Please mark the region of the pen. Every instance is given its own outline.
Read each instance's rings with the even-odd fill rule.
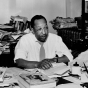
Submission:
[[[69,75],[78,79],[82,79],[81,78],[79,75],[75,74],[69,74]]]
[[[83,63],[86,71],[88,74],[88,71],[86,66],[84,62]]]

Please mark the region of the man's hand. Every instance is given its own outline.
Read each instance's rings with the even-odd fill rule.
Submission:
[[[45,60],[40,61],[38,65],[38,68],[45,70],[51,68],[52,66],[51,60],[47,59],[43,59]]]

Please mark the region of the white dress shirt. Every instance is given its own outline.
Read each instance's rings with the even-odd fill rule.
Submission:
[[[19,59],[17,58],[21,58],[25,60],[32,61],[40,61],[39,55],[40,51],[39,53],[41,45],[39,43],[34,34],[30,33],[28,34],[27,34],[21,37],[21,38],[17,44],[15,48],[15,56],[14,60]],[[63,42],[60,36],[59,36],[55,34],[49,33],[49,35],[46,42],[44,44],[45,53],[45,57],[49,59],[50,58],[56,57],[55,56],[56,54],[60,57],[64,55],[66,55],[69,59],[71,62],[73,60],[73,56],[71,54],[69,50]]]

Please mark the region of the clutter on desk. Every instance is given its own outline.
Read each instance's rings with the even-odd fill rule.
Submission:
[[[1,70],[0,71],[2,75],[2,70],[4,70],[3,79],[2,83],[1,81],[0,84],[0,88],[2,87],[3,88],[8,87],[13,88],[17,87],[18,88],[56,88],[57,84],[56,86],[56,82],[55,79],[51,78],[44,74],[38,69],[37,68],[35,69],[29,70],[29,71],[14,67],[10,68],[2,67],[0,67]],[[63,78],[70,81],[76,83],[74,84],[79,84],[83,85],[83,84],[88,82],[88,78],[86,73],[84,72],[80,75],[81,79],[80,79],[77,77],[74,76],[77,74],[72,74],[72,77],[71,75],[63,77],[62,75],[62,79]],[[62,66],[61,63],[60,66]],[[56,67],[55,64],[54,66]],[[59,73],[59,68],[58,71]]]
[[[14,32],[14,28],[11,24],[10,26],[10,23],[6,24],[0,24],[0,31],[3,30],[1,31],[10,32]]]
[[[20,74],[20,77],[29,84],[30,84],[29,87],[32,88],[52,88],[56,87],[56,81],[53,79],[52,79],[38,71],[35,71],[37,72],[30,74],[32,73],[26,74]]]
[[[38,88],[36,87],[41,88],[50,88],[51,85],[54,86],[56,85],[55,79],[51,78],[45,74],[40,70],[36,68],[35,69],[31,69],[27,70],[27,69],[22,71],[22,70],[17,69],[19,68],[15,69],[17,68],[13,68],[9,69],[10,71],[8,72],[12,72],[10,73],[14,74],[14,76],[18,81],[21,87],[22,86],[24,85],[24,87],[22,88],[26,87],[27,88],[31,87],[29,88]],[[70,75],[71,74],[67,75],[59,76],[57,77],[61,77],[65,79],[66,77],[66,80],[70,80],[70,81],[75,83],[78,84],[83,84],[88,81],[88,80],[87,76],[85,72],[81,72],[80,75],[77,73]],[[59,68],[61,65],[63,67],[61,64],[60,65],[58,68],[58,73],[60,71],[61,72]],[[65,70],[61,73],[66,72],[66,70]],[[46,80],[49,79],[49,80],[47,83]],[[54,66],[56,67],[55,63]],[[64,63],[63,65],[65,66]],[[49,85],[48,83],[49,81]]]
[[[0,82],[0,88],[3,87],[8,87],[15,88],[17,85],[17,88],[52,88],[56,87],[56,81],[53,79],[52,79],[38,71],[38,70],[31,72],[33,71],[29,72],[18,68],[13,67],[13,68],[0,67],[0,71],[2,76],[1,75],[0,80],[2,77],[2,80]]]
[[[81,67],[78,68],[78,67],[76,68],[76,66],[71,67],[71,69],[73,69],[71,70],[73,72],[69,73],[69,76],[66,76],[64,77],[65,80],[68,80],[76,84],[83,84],[88,82],[88,74],[86,73],[86,71],[82,70],[82,68]],[[79,70],[77,71],[77,69]],[[72,70],[73,70],[73,71]]]
[[[0,88],[3,87],[1,88],[6,88],[4,87],[9,88],[10,87],[11,88],[15,88],[15,86],[18,86],[18,81],[12,74],[7,72],[8,68],[6,67],[0,67]]]
[[[57,16],[56,18],[49,22],[54,26],[52,27],[54,27],[58,29],[62,28],[66,28],[77,27],[77,25],[76,21],[72,18],[69,17],[65,18]]]
[[[46,70],[38,69],[37,70],[45,75],[47,75],[49,78],[58,77],[68,76],[70,74],[68,74],[70,70],[70,67],[63,63],[53,63],[53,66],[49,69]],[[33,72],[34,71],[35,73],[36,69],[25,69],[28,71],[32,71]]]
[[[22,36],[26,34],[27,33],[22,33],[18,34],[4,31],[0,30],[0,51],[3,52],[3,51],[6,52],[10,52],[10,44],[15,43],[17,43]]]
[[[12,25],[15,29],[16,32],[20,33],[24,31],[29,27],[30,23],[28,20],[28,18],[26,17],[21,16],[17,15],[18,16],[11,16],[11,20],[10,21]]]
[[[79,61],[79,59],[74,59],[73,62],[69,63],[70,67],[70,71],[71,71],[69,74],[72,78],[73,76],[73,81],[75,81],[75,83],[80,83],[80,84],[88,82],[88,72],[87,65],[85,61],[86,60],[81,60],[81,57]],[[72,80],[72,79],[69,78],[69,80]]]
[[[11,32],[3,31],[5,30],[0,30],[0,49],[1,53],[5,51],[6,52],[10,52],[9,48],[10,42],[14,41],[14,40],[11,35]]]
[[[17,43],[22,36],[30,32],[31,31],[27,31],[31,29],[29,29],[30,27],[30,23],[26,17],[21,16],[17,15],[19,16],[11,16],[10,21],[10,23],[4,24],[0,24],[0,54],[5,53],[3,52],[8,53],[10,53],[10,44],[15,43]]]

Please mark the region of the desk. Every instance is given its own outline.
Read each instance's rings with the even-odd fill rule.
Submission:
[[[59,79],[57,83],[57,86],[54,88],[83,88],[83,87],[79,85],[81,84],[77,84],[73,82],[69,81],[67,80],[69,79],[61,78],[57,78]],[[28,71],[17,68],[15,67],[11,67],[13,68],[8,68],[6,72],[9,73],[10,73],[16,77],[17,79],[17,75],[18,75],[22,73],[30,73]],[[20,87],[23,88],[25,87]],[[26,84],[26,86],[27,86],[27,85]]]

